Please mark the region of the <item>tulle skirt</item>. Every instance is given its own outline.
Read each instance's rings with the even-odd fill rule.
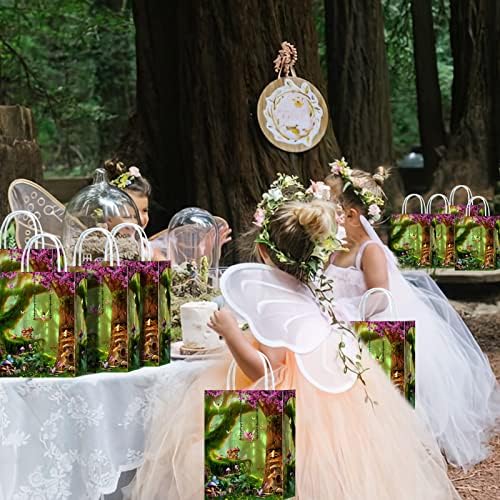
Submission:
[[[364,375],[367,391],[374,404],[365,401],[366,395],[362,383],[358,381],[351,390],[337,395],[321,392],[304,379],[296,365],[294,355],[289,352],[285,364],[275,372],[277,389],[295,389],[297,398],[296,415],[296,498],[303,500],[386,500],[400,498],[407,500],[443,500],[460,498],[447,477],[445,463],[433,438],[412,409],[369,355],[364,355],[363,364],[370,369]],[[204,389],[224,389],[230,358],[226,360],[176,363],[175,375],[166,379],[155,409],[143,466],[126,492],[127,498],[152,500],[156,499],[183,500],[204,498]],[[262,388],[262,381],[252,385],[240,373],[236,384],[241,388]]]
[[[380,319],[416,320],[416,411],[429,427],[450,464],[466,469],[485,459],[490,451],[488,441],[499,428],[500,406],[500,388],[487,357],[482,351],[471,332],[433,280],[421,272],[405,272],[405,279],[399,272],[392,274],[390,288],[395,304],[394,316],[381,312],[368,318],[374,320]],[[343,297],[337,301],[337,316],[348,321],[360,320],[359,304],[361,297]]]

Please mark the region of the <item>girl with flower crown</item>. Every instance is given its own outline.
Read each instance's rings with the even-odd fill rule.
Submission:
[[[123,163],[107,160],[104,164],[113,185],[124,191],[131,197],[137,208],[140,219],[140,224],[144,230],[149,222],[149,203],[152,190],[151,185],[147,179],[142,176],[138,167],[132,166],[127,169]],[[225,221],[220,228],[219,237],[220,247],[231,240],[231,230]],[[164,260],[166,256],[160,246],[165,246],[162,240],[158,240],[159,245],[153,245],[153,260]]]
[[[324,293],[326,281],[319,288],[312,280],[320,274],[325,257],[339,244],[330,236],[335,229],[334,211],[328,202],[314,199],[314,193],[305,191],[296,178],[281,175],[264,196],[256,214],[254,240],[260,264],[240,264],[232,267],[222,276],[221,287],[226,303],[249,324],[251,333],[241,331],[234,314],[228,310],[217,311],[210,320],[210,327],[226,340],[228,354],[217,360],[173,363],[161,387],[151,423],[144,464],[139,470],[129,492],[132,498],[182,500],[203,498],[204,443],[204,391],[225,388],[232,367],[237,367],[234,384],[238,389],[261,388],[269,380],[266,367],[271,367],[271,378],[277,389],[295,389],[297,398],[296,457],[296,498],[311,500],[384,500],[396,498],[430,500],[459,499],[458,495],[447,477],[445,463],[434,440],[376,362],[358,344],[347,328],[336,321]]]
[[[500,414],[500,389],[487,358],[482,352],[472,334],[432,279],[422,272],[401,273],[392,252],[381,241],[372,227],[382,216],[385,200],[382,184],[388,172],[380,166],[374,174],[351,169],[342,158],[332,164],[332,174],[324,181],[331,188],[333,200],[343,207],[343,226],[350,248],[350,252],[334,254],[331,264],[326,273],[333,281],[336,315],[348,321],[359,320],[359,304],[362,296],[369,288],[385,288],[392,292],[397,319],[416,320],[416,411],[430,427],[449,463],[466,469],[487,457],[489,439],[495,430]],[[390,319],[384,311],[388,304],[380,302],[369,305],[372,319]]]

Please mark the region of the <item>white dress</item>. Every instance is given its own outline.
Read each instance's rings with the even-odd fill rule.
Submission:
[[[395,302],[396,317],[390,317],[386,314],[376,314],[372,319],[416,320],[416,411],[426,421],[450,463],[456,466],[467,468],[485,459],[489,453],[488,442],[493,432],[498,431],[500,411],[500,392],[498,383],[488,361],[472,334],[432,279],[423,272],[401,273],[391,260],[386,248],[381,242],[371,239],[361,245],[355,260],[355,265],[347,268],[330,265],[325,274],[334,280],[333,290],[337,316],[348,321],[360,320],[359,305],[361,297],[367,290],[361,268],[361,261],[364,250],[370,244],[376,244],[382,247],[388,256],[389,287]]]

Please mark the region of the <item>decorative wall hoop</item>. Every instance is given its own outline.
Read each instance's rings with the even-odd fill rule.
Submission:
[[[325,100],[317,88],[307,80],[297,77],[294,66],[298,58],[296,47],[287,42],[283,42],[277,57],[274,61],[275,70],[278,74],[278,79],[268,84],[260,95],[257,107],[257,113],[259,124],[265,136],[274,146],[285,151],[298,153],[309,150],[316,146],[324,136],[328,123],[328,110]]]

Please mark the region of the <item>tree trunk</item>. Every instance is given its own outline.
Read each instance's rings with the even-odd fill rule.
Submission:
[[[433,183],[433,191],[447,191],[455,184],[467,184],[474,190],[488,194],[496,175],[496,169],[499,159],[499,148],[496,137],[495,121],[499,120],[495,113],[495,102],[498,98],[498,88],[495,84],[496,74],[500,53],[498,45],[498,26],[500,21],[497,0],[471,0],[467,2],[459,0],[450,0],[451,11],[450,30],[454,70],[454,77],[452,91],[452,109],[449,145],[443,167],[437,171]]]
[[[412,0],[411,5],[412,10],[414,54],[416,77],[419,129],[422,148],[425,162],[424,173],[426,185],[430,185],[434,172],[444,151],[446,139],[442,109],[441,93],[438,74],[435,37],[433,22],[432,5],[432,0]]]
[[[56,373],[75,373],[76,368],[75,341],[74,322],[75,318],[74,313],[74,295],[59,295],[59,323],[58,348],[56,362]]]
[[[283,416],[281,412],[276,414],[267,415],[266,444],[266,454],[265,467],[262,487],[264,494],[271,494],[278,495],[283,493],[283,433],[282,422]]]
[[[128,365],[128,342],[127,319],[127,290],[122,288],[119,282],[115,287],[108,280],[108,283],[112,296],[111,332],[108,356],[108,363],[110,367],[119,367],[126,368]]]
[[[380,0],[365,2],[346,2],[342,0],[325,0],[327,53],[328,63],[328,93],[334,130],[343,154],[351,165],[371,172],[376,166],[391,163],[393,158],[392,143],[392,128],[390,102],[389,77],[384,36],[383,12]]]
[[[21,177],[38,182],[42,181],[42,159],[40,150],[36,140],[36,133],[31,110],[20,106],[0,106],[0,169],[3,185],[6,189],[11,181]],[[0,218],[4,218],[10,210],[5,192],[0,201]]]
[[[158,316],[158,284],[155,284],[152,276],[144,272],[141,276],[141,284],[143,305],[142,322],[142,331],[144,337],[142,353],[142,359],[143,363],[147,363],[158,364],[160,357],[160,352]]]
[[[280,171],[297,174],[306,182],[310,178],[322,178],[328,171],[327,163],[339,153],[331,127],[318,147],[304,154],[288,154],[272,146],[264,137],[258,126],[256,108],[258,97],[265,86],[274,79],[273,62],[282,41],[287,40],[297,46],[299,58],[296,68],[298,75],[308,79],[324,93],[324,83],[321,74],[311,0],[277,0],[270,2],[254,0],[167,2],[137,1],[133,3],[136,28],[137,62],[137,95],[138,123],[146,150],[144,170],[154,186],[154,196],[167,210],[167,217],[187,205],[198,205],[229,220],[236,234],[249,227],[252,214],[261,194]]]

